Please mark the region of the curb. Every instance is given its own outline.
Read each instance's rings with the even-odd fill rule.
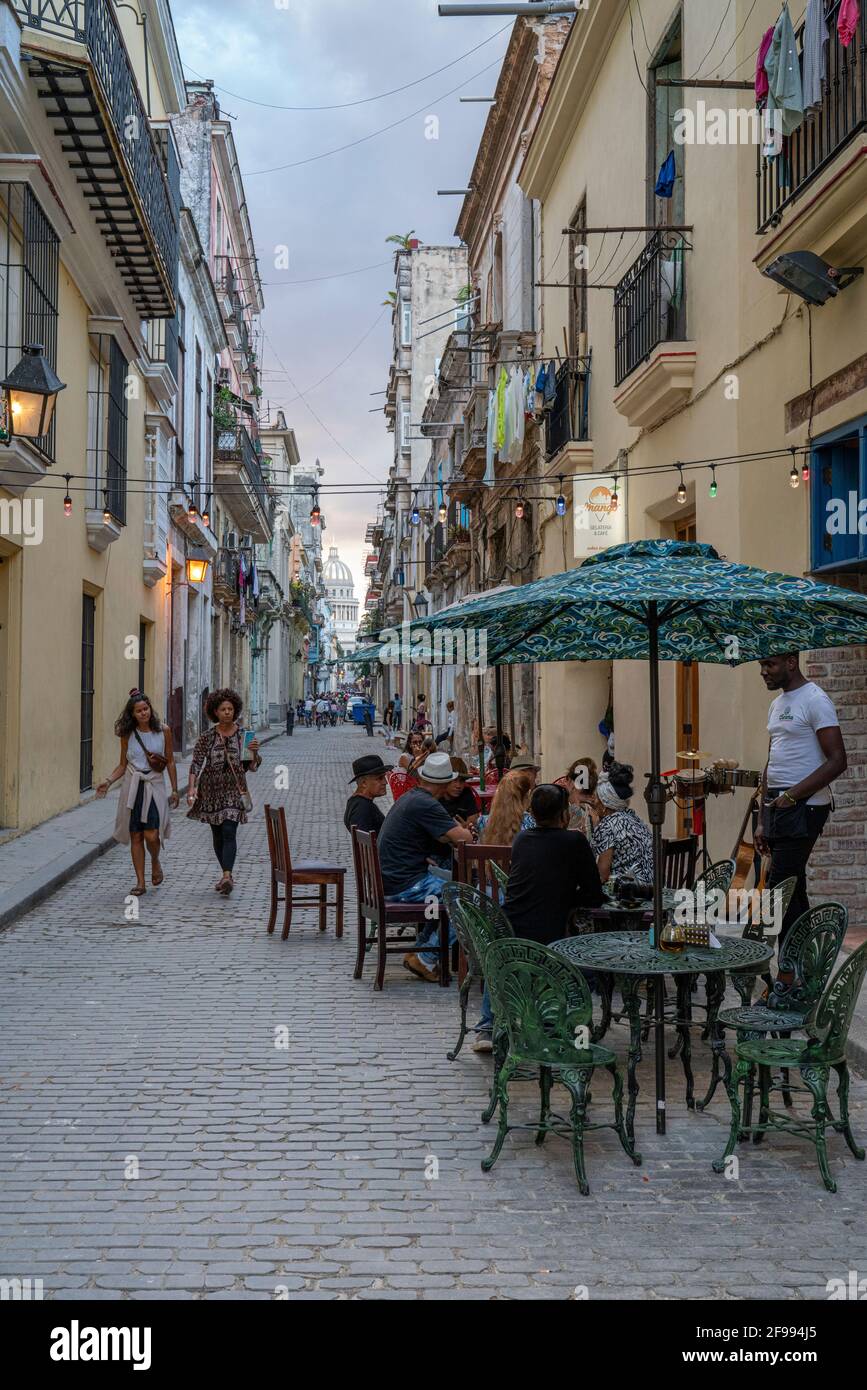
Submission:
[[[85,847],[71,850],[68,854],[55,861],[43,880],[37,882],[23,894],[14,887],[0,893],[0,930],[13,923],[27,912],[47,899],[85,868],[117,845],[113,832],[107,837]],[[259,742],[262,746],[285,734],[285,730],[271,730],[267,734],[262,732]]]

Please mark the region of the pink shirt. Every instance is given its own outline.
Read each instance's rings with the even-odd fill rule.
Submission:
[[[860,16],[859,0],[842,0],[838,16],[837,28],[840,41],[844,48],[849,46],[855,34]]]
[[[767,96],[769,91],[769,82],[764,63],[772,42],[776,25],[772,25],[764,35],[758,50],[755,85],[757,103],[761,103]]]

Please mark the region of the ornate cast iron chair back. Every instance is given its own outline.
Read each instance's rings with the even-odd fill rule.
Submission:
[[[855,1009],[867,970],[867,942],[850,955],[837,972],[806,1026],[814,1045],[810,1050],[810,1060],[831,1065],[845,1058],[845,1048]]]
[[[530,1059],[543,1065],[547,1054],[562,1061],[564,1043],[576,1049],[576,1065],[580,1060],[582,1051],[576,1043],[576,1028],[583,1026],[589,1030],[592,1023],[592,1000],[584,978],[564,960],[545,947],[529,940],[517,938],[493,942],[486,955],[486,977],[495,1016],[507,1033],[510,1053],[517,1059]]]
[[[848,910],[839,903],[827,903],[812,908],[793,924],[779,950],[779,976],[793,976],[789,983],[778,977],[768,994],[768,1008],[799,1012],[806,1016],[821,997],[830,977],[848,925]]]
[[[701,885],[706,895],[717,890],[727,895],[736,870],[736,864],[734,860],[728,859],[713,864],[695,880],[694,890],[697,894]]]

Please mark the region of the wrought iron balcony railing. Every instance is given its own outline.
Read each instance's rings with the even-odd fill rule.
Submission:
[[[49,103],[49,113],[59,134],[70,141],[65,148],[123,275],[143,315],[155,317],[174,313],[178,254],[179,171],[168,133],[158,137],[151,126],[114,10],[108,0],[12,0],[12,6],[25,29],[85,45],[91,71],[69,58],[66,52],[22,37],[22,51],[39,83],[39,95]],[[123,196],[131,178],[133,196],[124,196],[125,207],[117,208],[118,184]],[[105,129],[107,120],[113,128],[110,139]]]
[[[153,363],[165,363],[171,370],[177,383],[178,377],[179,354],[177,317],[162,319],[151,319],[146,322],[145,329],[146,348],[148,356]]]
[[[573,441],[586,441],[590,438],[589,421],[590,364],[588,359],[585,370],[579,372],[571,361],[564,363],[557,372],[555,399],[546,421],[546,452],[548,459],[553,458],[564,446]]]
[[[615,316],[615,384],[619,386],[632,371],[649,357],[661,342],[683,340],[686,336],[686,300],[685,253],[691,248],[681,233],[661,228],[654,232],[639,256],[616,287],[614,300]]]
[[[270,495],[262,470],[261,461],[245,424],[239,419],[233,428],[216,431],[216,461],[240,463],[243,467],[250,485],[256,496],[265,517],[270,519],[273,509],[273,500]]]
[[[837,35],[837,19],[841,0],[834,0],[827,18],[829,37],[825,50],[821,104],[806,115],[804,123],[785,140],[781,154],[767,160],[759,148],[758,161],[758,183],[757,232],[762,233],[778,223],[784,209],[791,204],[857,133],[867,129],[867,7],[862,5],[855,34],[850,45],[844,48]],[[799,52],[803,51],[804,25],[796,33]]]

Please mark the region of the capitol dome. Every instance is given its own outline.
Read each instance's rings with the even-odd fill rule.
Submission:
[[[326,586],[337,586],[350,588],[354,591],[354,581],[351,571],[347,565],[339,559],[338,551],[336,546],[330,546],[328,559],[323,568],[323,579]]]

